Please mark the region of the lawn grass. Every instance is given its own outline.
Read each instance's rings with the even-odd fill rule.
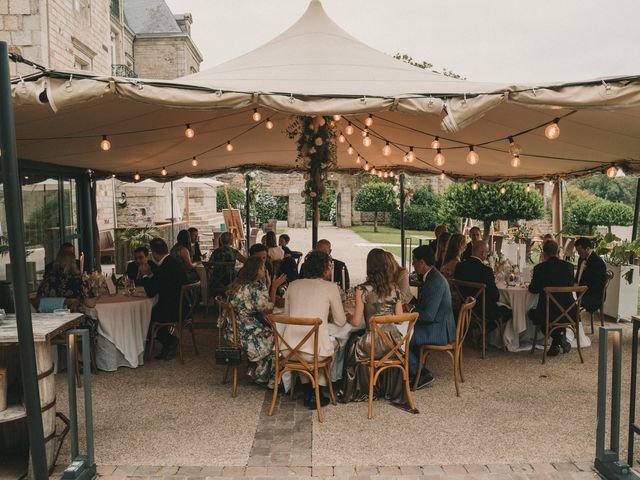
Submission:
[[[351,230],[366,240],[373,243],[388,244],[397,244],[398,246],[388,246],[380,247],[398,256],[401,256],[400,239],[400,229],[384,225],[378,225],[378,232],[374,232],[374,227],[371,225],[360,225],[351,227]],[[406,239],[411,235],[416,235],[420,236],[433,235],[433,231],[405,230]],[[413,245],[414,247],[418,245],[418,242],[414,240]]]

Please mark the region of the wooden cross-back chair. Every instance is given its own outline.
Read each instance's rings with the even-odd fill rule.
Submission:
[[[235,348],[239,348],[242,353],[244,353],[238,337],[237,318],[232,304],[221,297],[217,297],[216,301],[220,308],[221,316],[219,317],[221,320],[218,325],[220,339],[224,338],[227,346]],[[228,380],[228,376],[231,369],[233,369],[232,392],[232,396],[234,399],[237,395],[238,377],[238,369],[239,365],[233,365],[229,364],[226,368],[222,383],[226,384]],[[226,330],[229,323],[231,326],[231,336],[230,338],[226,336]]]
[[[414,312],[398,315],[374,316],[368,321],[371,335],[371,345],[369,358],[358,362],[368,366],[369,374],[368,418],[373,419],[373,390],[381,373],[386,370],[395,368],[401,370],[405,387],[405,393],[408,406],[414,411],[416,407],[411,394],[409,378],[409,342],[419,314]],[[393,341],[381,326],[389,324],[397,324],[399,323],[408,323],[406,332],[397,343]],[[378,360],[375,355],[376,335],[380,338],[389,350]]]
[[[203,264],[207,269],[207,274],[208,286],[207,299],[205,299],[205,315],[208,315],[209,303],[209,298],[211,297],[224,296],[226,293],[230,284],[218,284],[214,283],[214,271],[221,269],[227,271],[235,271],[236,262],[216,261],[203,262]],[[230,278],[231,282],[233,282],[233,278]],[[230,277],[234,277],[233,273]]]
[[[182,346],[183,340],[183,332],[185,328],[190,328],[192,340],[194,350],[197,356],[199,354],[196,341],[193,322],[194,312],[199,302],[199,296],[201,292],[201,283],[198,281],[192,283],[183,285],[181,288],[179,304],[178,319],[172,322],[152,322],[151,335],[149,342],[149,347],[147,350],[147,358],[150,358],[157,332],[160,328],[165,327],[173,330],[174,334],[178,339],[178,352],[181,364],[184,364],[183,350]]]
[[[486,307],[486,287],[485,283],[465,281],[455,279],[450,282],[459,298],[464,299],[471,296],[477,302],[481,302],[481,314],[471,309],[471,321],[477,324],[481,331],[482,353],[482,359],[486,358],[487,334]],[[499,318],[497,321],[501,334],[503,330],[503,323]]]
[[[606,275],[606,279],[602,294],[601,304],[599,308],[593,312],[590,312],[591,334],[595,333],[594,332],[594,315],[597,313],[600,319],[601,326],[604,326],[604,304],[606,300],[608,287],[614,275],[611,270],[607,270]]]
[[[581,351],[579,330],[581,301],[588,287],[584,286],[571,286],[569,287],[544,287],[544,293],[546,296],[546,328],[544,332],[544,346],[542,364],[546,363],[548,339],[553,331],[560,329],[568,328],[573,331],[576,339],[578,352],[581,363],[584,363]],[[570,304],[565,308],[554,295],[563,293],[567,294],[571,294],[575,296]],[[536,325],[534,331],[534,335],[531,355],[535,351],[537,336],[537,332],[542,329]],[[552,320],[550,310],[552,302],[560,313]]]
[[[328,383],[332,404],[336,405],[331,376],[332,356],[320,360],[318,352],[318,333],[322,320],[318,318],[312,318],[292,317],[276,315],[268,315],[268,319],[272,327],[275,343],[275,370],[276,376],[272,400],[268,415],[272,416],[277,401],[278,387],[286,370],[306,376],[310,381],[314,390],[318,417],[319,422],[323,422],[324,418],[321,405],[318,380],[320,368],[324,371]],[[278,328],[278,324],[289,326],[308,327],[308,332],[296,346],[292,347],[286,340]],[[313,360],[306,359],[301,349],[310,339],[313,344]]]
[[[456,396],[460,397],[458,378],[464,383],[462,364],[463,343],[470,327],[473,309],[476,303],[476,299],[472,297],[467,297],[461,306],[456,325],[456,336],[454,342],[444,345],[422,345],[420,348],[418,369],[413,389],[417,388],[420,376],[430,353],[436,351],[442,351],[447,353],[450,357],[452,361]]]

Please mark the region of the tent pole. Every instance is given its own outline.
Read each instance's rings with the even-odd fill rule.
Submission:
[[[12,269],[15,306],[24,401],[27,413],[27,423],[31,458],[34,478],[38,480],[48,478],[47,465],[37,373],[31,313],[27,285],[26,257],[24,238],[23,212],[19,177],[13,113],[7,42],[0,42],[0,146],[2,150],[1,163],[4,186],[5,209],[10,258]]]
[[[552,198],[552,227],[554,236],[557,235],[557,239],[560,240],[561,233],[562,227],[562,195],[561,191],[562,187],[562,182],[563,181],[559,180],[553,183]]]
[[[175,238],[174,225],[174,194],[173,181],[171,181],[170,184],[171,207],[171,243],[173,243]]]
[[[248,257],[249,251],[251,246],[250,243],[250,198],[251,200],[250,192],[250,188],[251,178],[249,174],[245,174],[245,179],[246,190],[245,197],[245,218],[246,238],[245,242],[246,246],[246,251]],[[225,184],[225,193],[227,196],[227,202],[229,203],[227,190]]]
[[[85,271],[89,273],[93,271],[96,263],[95,258],[95,248],[93,222],[93,198],[91,185],[92,181],[92,175],[90,169],[82,176],[80,185],[83,204],[82,210],[83,214],[82,216],[83,246],[83,250],[85,254],[85,264],[84,262]]]
[[[317,195],[312,198],[312,250],[315,249],[318,239],[319,214],[319,203]]]
[[[405,173],[401,173],[399,177],[399,193],[400,197],[399,201],[400,207],[400,234],[401,256],[401,264],[404,269],[406,265],[405,235],[404,210],[405,197],[404,190]]]
[[[632,235],[632,240],[636,240],[638,237],[638,224],[640,212],[640,176],[637,180],[636,196],[635,201],[634,218],[633,222]]]

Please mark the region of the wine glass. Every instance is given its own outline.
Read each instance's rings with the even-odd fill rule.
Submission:
[[[136,290],[136,287],[135,282],[133,279],[129,279],[127,290],[129,294],[129,295],[133,296]]]

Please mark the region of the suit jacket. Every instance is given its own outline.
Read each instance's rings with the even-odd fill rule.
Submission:
[[[429,344],[434,345],[443,345],[454,342],[456,329],[451,300],[451,295],[448,282],[437,269],[431,268],[420,290],[419,298],[414,302],[415,310],[419,315],[411,343],[415,345]]]
[[[348,289],[350,288],[350,282],[349,273],[345,263],[339,260],[333,259],[333,282],[339,284],[341,288]],[[305,278],[304,270],[305,266],[303,262],[300,268],[300,273],[299,278]],[[343,267],[345,274],[345,281],[346,285],[342,286],[342,271]]]
[[[573,265],[556,257],[552,257],[535,266],[533,270],[533,274],[529,289],[531,293],[539,294],[538,304],[531,313],[533,322],[544,322],[546,317],[546,295],[544,291],[544,287],[568,287],[574,285]],[[565,308],[569,306],[574,300],[572,293],[555,294],[555,296],[559,303]],[[552,321],[561,313],[555,304],[550,305],[550,317]]]
[[[158,300],[152,311],[152,320],[158,322],[169,322],[178,321],[180,294],[182,285],[188,283],[185,269],[175,257],[168,255],[157,268],[156,272],[151,276],[142,279],[142,283],[148,296],[151,297],[158,295]]]
[[[589,311],[594,311],[601,307],[603,293],[606,282],[606,275],[607,271],[605,262],[601,258],[596,252],[593,251],[586,260],[579,258],[575,280],[578,284],[578,277],[582,264],[586,262],[584,269],[579,281],[579,285],[588,287],[582,301],[583,306]]]
[[[138,281],[142,279],[139,273],[139,265],[134,261],[132,261],[127,264],[126,272],[126,276],[135,281]],[[149,261],[149,265],[152,273],[155,273],[157,269],[156,263],[152,261]]]
[[[472,241],[468,242],[464,251],[462,255],[461,260],[464,261],[470,259],[472,255]]]
[[[481,283],[485,284],[486,288],[485,292],[486,298],[486,318],[494,320],[500,316],[497,303],[499,299],[499,291],[496,285],[493,270],[488,266],[483,264],[479,258],[475,257],[470,257],[469,259],[461,262],[456,266],[454,278],[458,280]],[[482,311],[482,302],[480,297],[473,310],[480,315]],[[465,289],[464,287],[459,289],[465,297],[470,296],[474,293],[471,289]]]

